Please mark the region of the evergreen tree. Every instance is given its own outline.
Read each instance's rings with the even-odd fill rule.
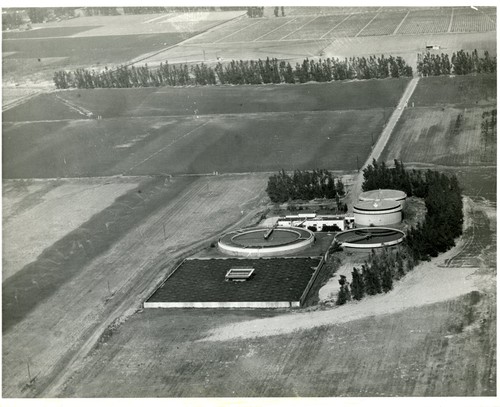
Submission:
[[[363,298],[364,294],[364,287],[363,278],[359,271],[356,267],[353,268],[352,277],[351,290],[352,296],[355,300],[359,300]]]

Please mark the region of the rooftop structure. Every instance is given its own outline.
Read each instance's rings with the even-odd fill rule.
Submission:
[[[323,257],[299,257],[295,258],[241,259],[236,258],[218,259],[186,259],[178,266],[148,300],[144,304],[144,308],[263,308],[298,307],[302,305],[323,263]]]

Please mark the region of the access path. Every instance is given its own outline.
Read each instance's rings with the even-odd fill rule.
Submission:
[[[393,113],[389,119],[376,143],[367,159],[354,179],[350,190],[348,194],[349,210],[352,211],[352,205],[356,203],[358,197],[362,191],[361,187],[363,180],[363,169],[372,163],[373,159],[378,159],[387,144],[390,137],[397,123],[408,103],[417,85],[420,78],[416,77],[410,81]]]

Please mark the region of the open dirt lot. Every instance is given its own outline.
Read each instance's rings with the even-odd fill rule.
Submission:
[[[54,180],[4,180],[2,188],[2,214],[3,242],[2,281],[6,280],[27,264],[33,261],[47,248],[102,210],[112,204],[115,199],[138,185],[141,180],[131,178],[110,180],[99,178],[94,179]]]
[[[60,377],[67,378],[79,364],[73,365],[74,358],[85,355],[108,326],[134,312],[140,304],[173,267],[180,256],[200,244],[206,244],[231,225],[239,221],[248,222],[257,214],[267,176],[247,175],[173,179],[158,178],[140,185],[141,192],[134,190],[121,197],[113,204],[48,249],[35,261],[18,272],[3,285],[3,368],[10,373],[3,378],[3,397],[13,397],[46,394],[48,383],[56,387]],[[29,386],[25,362],[19,363],[20,358],[27,359],[36,382]]]

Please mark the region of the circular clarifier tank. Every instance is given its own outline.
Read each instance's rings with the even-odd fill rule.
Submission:
[[[314,233],[306,229],[291,227],[287,227],[261,228],[252,228],[235,231],[230,232],[220,238],[218,244],[219,251],[235,256],[250,257],[268,257],[293,253],[303,250],[313,244],[314,240]]]
[[[370,227],[366,228],[351,229],[337,234],[334,240],[339,243],[342,247],[350,249],[364,249],[369,250],[378,248],[394,246],[400,244],[403,240],[405,236],[405,233],[397,229],[382,227]]]

